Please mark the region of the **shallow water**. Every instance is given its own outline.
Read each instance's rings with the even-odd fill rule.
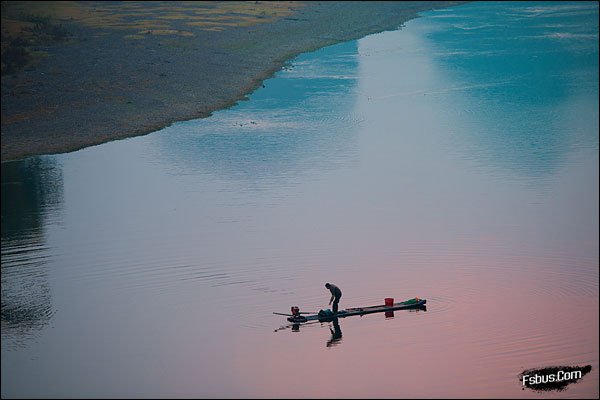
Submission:
[[[242,103],[205,119],[179,123],[147,136],[110,143],[63,155],[39,157],[2,165],[2,397],[598,397],[598,3],[471,3],[425,14],[398,31],[381,33],[300,56]],[[341,308],[381,304],[386,296],[400,301],[417,296],[427,299],[427,311],[396,312],[392,318],[379,314],[341,319],[338,326],[317,323],[293,332],[275,312],[287,312],[293,304],[308,312],[328,307],[327,280],[342,288]],[[518,374],[531,367],[590,364],[593,371],[563,392],[538,393],[522,389]]]

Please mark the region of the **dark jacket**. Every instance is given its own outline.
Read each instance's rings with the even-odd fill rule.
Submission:
[[[332,298],[338,298],[338,299],[342,296],[342,292],[341,291],[336,285],[332,284],[331,283],[329,289],[332,295]]]

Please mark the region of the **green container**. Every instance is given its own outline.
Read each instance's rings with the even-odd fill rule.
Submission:
[[[417,303],[421,300],[420,299],[415,298],[402,302],[402,304],[407,305],[409,305]]]

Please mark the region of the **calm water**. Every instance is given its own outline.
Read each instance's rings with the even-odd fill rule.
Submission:
[[[111,143],[64,155],[39,157],[2,165],[2,397],[597,397],[599,384],[598,207],[598,3],[507,3],[476,3],[424,14],[398,31],[381,33],[300,56],[245,101],[206,119],[180,123],[147,136]],[[301,327],[299,333],[285,327],[285,318],[271,312],[287,312],[293,304],[309,312],[328,307],[327,280],[343,288],[341,308],[381,304],[386,296],[401,300],[417,296],[428,299],[428,311],[396,312],[392,319],[379,314],[341,319],[338,328],[326,323]],[[536,393],[522,388],[517,375],[525,369],[557,365],[592,365],[592,372],[563,392]]]

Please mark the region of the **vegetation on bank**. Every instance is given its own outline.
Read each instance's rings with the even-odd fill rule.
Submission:
[[[74,35],[61,23],[57,23],[48,16],[39,14],[29,13],[22,11],[15,15],[8,6],[6,2],[2,2],[1,60],[1,75],[15,74],[25,67],[33,65],[39,59],[47,54],[42,48],[58,42],[66,41]]]

